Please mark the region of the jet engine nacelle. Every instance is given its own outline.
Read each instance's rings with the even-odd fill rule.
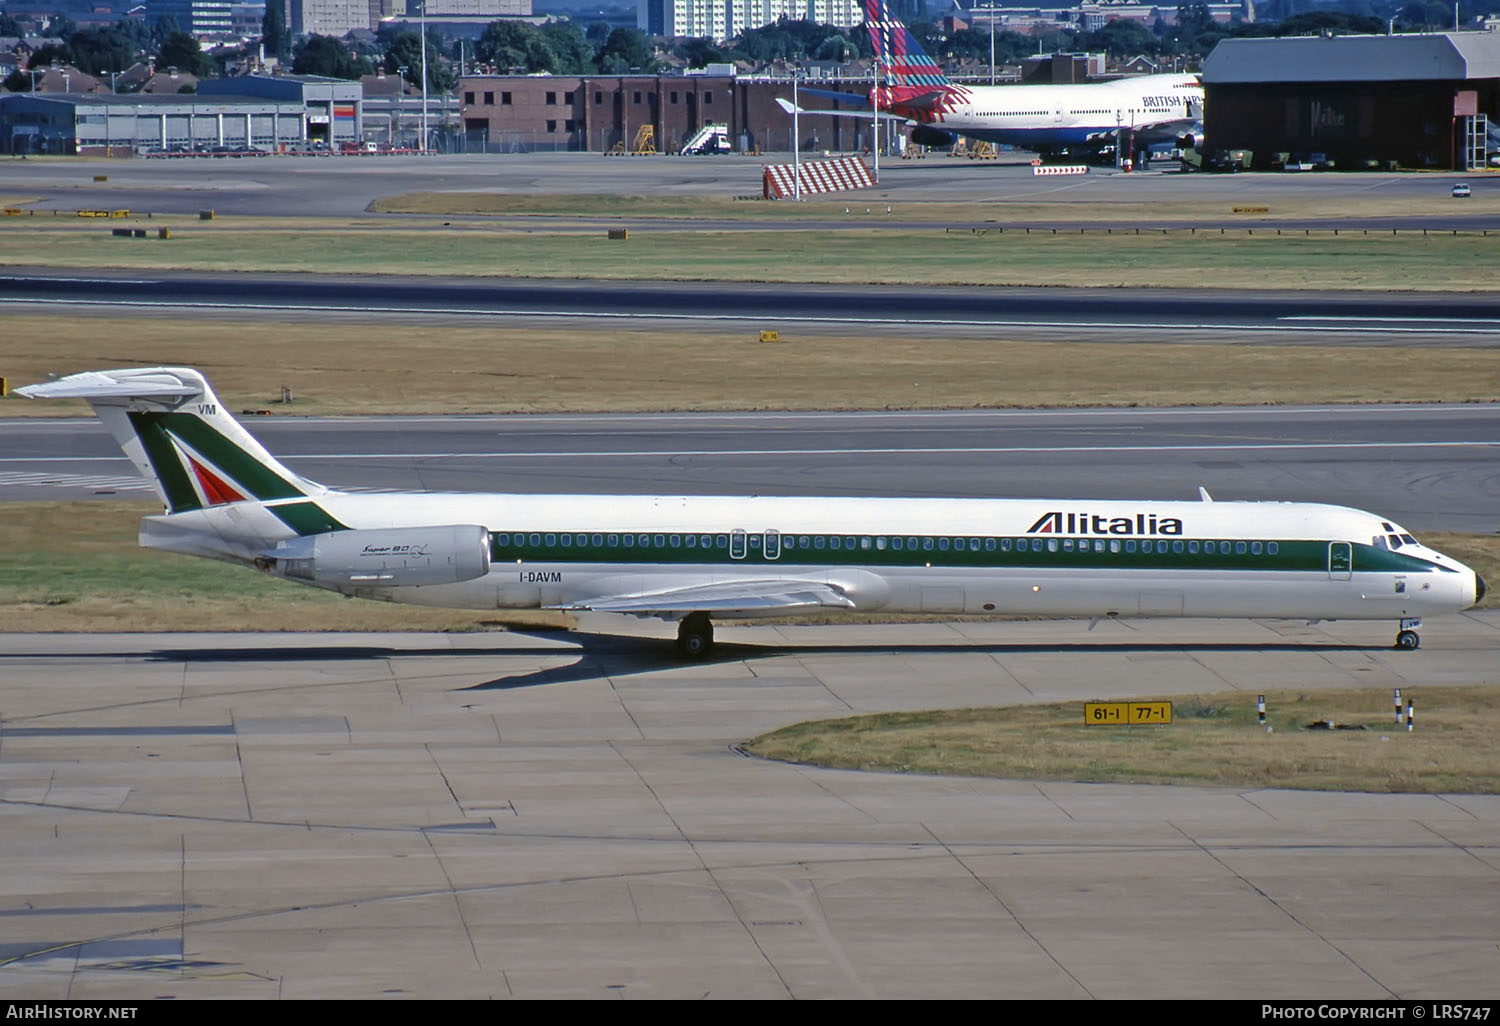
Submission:
[[[935,148],[943,148],[951,146],[956,142],[956,134],[926,125],[918,125],[911,130],[910,143]]]
[[[275,550],[266,554],[260,565],[282,576],[309,581],[327,587],[391,587],[450,584],[474,579],[487,574],[490,568],[490,541],[488,529],[474,525],[333,531],[280,542]]]
[[[1204,138],[1201,132],[1183,134],[1177,138],[1176,143],[1177,148],[1186,151],[1190,150],[1195,151],[1202,152]]]

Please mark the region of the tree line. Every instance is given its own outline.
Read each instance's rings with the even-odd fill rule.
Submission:
[[[1307,0],[1263,0],[1260,20],[1250,24],[1214,22],[1204,2],[1180,3],[1175,25],[1117,20],[1091,31],[1066,27],[1035,37],[1002,30],[993,35],[996,64],[1015,64],[1032,53],[1070,51],[1104,52],[1115,57],[1203,56],[1223,37],[1304,35],[1321,32],[1373,33],[1451,28],[1452,9],[1446,0],[1345,0],[1351,11],[1301,10]],[[537,25],[516,21],[493,21],[476,42],[446,41],[440,29],[428,27],[426,51],[429,90],[447,91],[457,83],[456,65],[483,65],[499,73],[549,73],[563,75],[658,73],[666,68],[651,37],[637,29],[563,19]],[[64,16],[56,16],[42,30],[64,42],[41,47],[29,60],[32,68],[66,63],[92,75],[118,72],[153,54],[159,67],[173,67],[198,77],[224,73],[227,63],[252,57],[257,44],[208,53],[168,15],[150,23],[128,18],[113,26],[80,29]],[[259,45],[294,73],[352,79],[382,71],[401,75],[414,86],[421,86],[422,44],[420,33],[407,26],[382,25],[371,42],[312,35],[294,41],[279,4],[268,4]],[[784,18],[720,44],[706,38],[676,41],[671,53],[692,68],[737,60],[760,66],[775,61],[847,61],[872,55],[864,25],[849,29]],[[989,61],[992,34],[982,26],[945,33],[932,21],[914,20],[907,27],[929,53],[940,60]],[[1471,15],[1500,12],[1500,0],[1464,0],[1464,11]],[[0,12],[0,35],[22,35],[20,21]],[[7,90],[29,89],[30,75],[19,71],[4,80]]]
[[[172,67],[200,78],[220,73],[222,67],[204,53],[196,39],[190,34],[181,30],[173,17],[165,16],[151,23],[136,19],[125,19],[113,26],[81,28],[62,16],[46,24],[42,31],[46,38],[60,38],[62,42],[43,45],[29,56],[28,68],[37,69],[58,65],[69,65],[95,77],[120,72],[153,55],[161,68]],[[30,89],[31,75],[19,69],[4,80],[3,86],[11,92]],[[0,16],[0,35],[20,35],[20,24],[8,16]]]

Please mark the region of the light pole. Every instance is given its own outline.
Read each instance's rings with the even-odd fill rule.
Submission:
[[[880,57],[878,53],[874,57],[872,67],[873,84],[872,101],[873,116],[872,122],[873,178],[876,185],[879,181],[879,169],[880,135],[879,130],[880,116],[879,71]]]
[[[799,110],[798,93],[798,86],[799,68],[794,66],[792,70],[793,88],[793,139],[794,161],[794,200],[800,202],[800,137],[798,115]]]
[[[425,36],[425,0],[422,0],[420,9],[422,72],[422,106],[421,129],[421,150],[425,154],[428,148],[427,122],[428,112],[428,89],[427,56]]]
[[[388,127],[389,141],[393,147],[397,145],[397,132],[400,116],[404,105],[405,89],[404,84],[400,88],[400,93],[395,99],[390,118],[390,123]],[[399,79],[403,84],[405,81],[405,76],[410,70],[409,66],[399,66],[397,70]]]

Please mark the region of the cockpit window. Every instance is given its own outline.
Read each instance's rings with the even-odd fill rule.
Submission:
[[[1381,535],[1377,535],[1372,538],[1372,546],[1379,549],[1385,549],[1387,545],[1385,536]]]
[[[1400,536],[1403,541],[1408,544],[1414,545],[1418,544],[1415,538],[1411,535],[1407,533],[1402,533]]]
[[[1394,550],[1401,548],[1403,543],[1400,537],[1394,533],[1388,536],[1390,548]]]

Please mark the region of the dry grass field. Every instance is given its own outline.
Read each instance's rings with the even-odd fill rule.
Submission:
[[[1289,193],[1285,187],[1299,183],[1272,174],[1238,177],[1235,202],[1197,198],[1186,188],[1169,204],[1147,200],[1090,199],[1087,193],[1071,193],[1064,200],[991,199],[980,202],[875,199],[871,193],[848,193],[809,196],[800,203],[706,196],[471,192],[413,192],[380,199],[370,208],[377,212],[433,215],[556,218],[661,218],[715,220],[777,220],[789,223],[848,218],[851,224],[871,218],[906,223],[1037,223],[1060,224],[1109,221],[1183,226],[1241,216],[1262,220],[1452,215],[1456,204],[1449,193],[1452,174],[1432,175],[1431,188],[1418,195],[1393,196],[1384,187],[1391,179],[1340,176],[1323,189]],[[1479,190],[1461,208],[1464,214],[1500,213],[1500,195]],[[1235,215],[1236,207],[1255,209],[1257,213]]]
[[[1500,764],[1492,757],[1500,738],[1500,687],[1404,688],[1402,697],[1415,702],[1414,732],[1396,729],[1389,689],[1302,690],[1291,687],[1267,695],[1269,733],[1257,725],[1256,696],[1241,691],[1176,699],[1172,725],[1105,727],[1085,725],[1082,703],[885,714],[799,724],[758,737],[744,746],[750,753],[772,759],[852,769],[1024,779],[1381,792],[1500,794]],[[1308,729],[1308,725],[1328,720],[1347,729]]]
[[[581,278],[674,281],[803,281],[863,286],[883,284],[1133,287],[1159,288],[1163,282],[1188,282],[1200,288],[1495,290],[1500,282],[1493,269],[1500,233],[1454,235],[1255,232],[1090,233],[951,232],[938,228],[861,228],[852,214],[849,229],[830,231],[796,226],[734,230],[688,227],[632,232],[628,240],[610,240],[604,228],[425,219],[396,222],[225,218],[206,223],[177,217],[101,222],[43,218],[0,218],[0,264],[84,268],[251,270],[278,272]],[[146,239],[112,237],[113,227],[145,227]],[[172,230],[171,240],[154,237],[163,226]]]
[[[0,336],[0,372],[13,386],[44,380],[47,374],[130,365],[185,365],[203,369],[230,408],[306,414],[792,409],[962,408],[966,407],[1446,401],[1459,402],[1500,400],[1500,350],[1474,349],[1013,341],[1004,337],[964,338],[812,332],[783,327],[779,344],[761,344],[756,333],[595,325],[573,329],[488,326],[483,320],[382,320],[375,330],[355,316],[242,322],[236,316],[187,314],[118,317],[85,312],[69,315],[61,332],[58,317],[10,315]],[[85,415],[84,404],[31,402],[12,396],[0,402],[0,416]],[[291,387],[296,402],[284,408],[277,403],[282,385]]]

